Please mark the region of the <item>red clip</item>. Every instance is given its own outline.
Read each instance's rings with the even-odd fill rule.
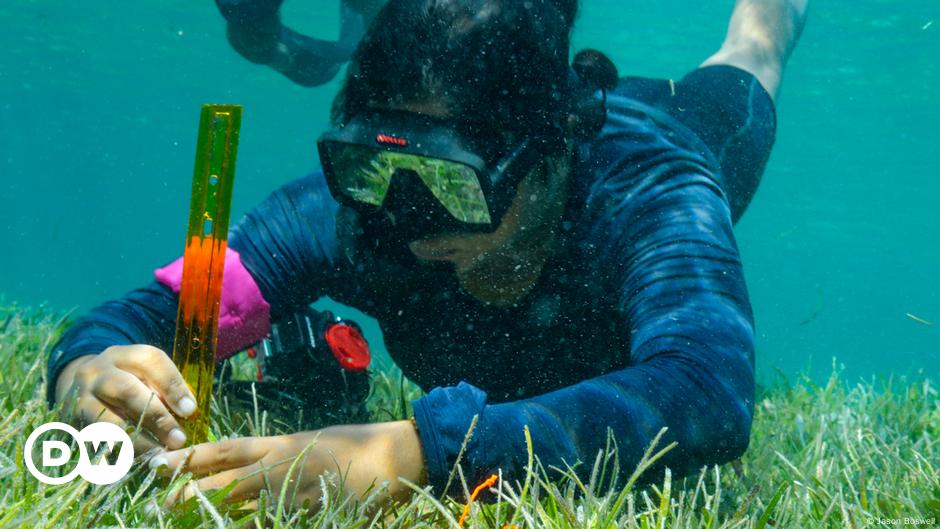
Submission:
[[[364,371],[369,365],[371,361],[371,355],[366,341],[359,331],[351,326],[340,323],[329,326],[325,333],[325,339],[336,359],[343,368],[352,371]]]

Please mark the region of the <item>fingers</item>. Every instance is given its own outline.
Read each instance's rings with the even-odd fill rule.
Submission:
[[[214,443],[204,443],[185,450],[176,450],[159,456],[151,461],[151,466],[155,468],[161,465],[166,465],[171,472],[183,465],[182,470],[190,472],[198,476],[248,466],[261,460],[268,452],[268,446],[262,438],[255,438],[250,437],[226,440]]]
[[[82,422],[94,422],[94,417],[101,413],[102,420],[123,425],[125,421],[134,425],[141,424],[144,430],[169,449],[176,449],[185,445],[186,437],[168,406],[179,416],[190,416],[195,412],[196,404],[191,392],[174,364],[163,351],[154,346],[138,345],[110,347],[100,354],[73,361],[68,367],[74,371],[60,393],[70,399],[77,397],[81,413],[77,418]],[[149,447],[155,443],[145,435],[138,435],[139,439],[134,446]]]
[[[232,503],[257,498],[266,485],[265,481],[264,470],[260,463],[255,463],[247,466],[218,473],[189,483],[180,489],[175,496],[167,499],[166,506],[168,507],[187,500],[195,495],[195,489],[201,492],[221,489],[230,485],[233,481],[240,480],[224,499],[225,503]]]
[[[153,440],[146,431],[139,430],[135,432],[137,435],[131,435],[132,440],[134,447],[134,452],[135,456],[140,456],[152,451],[155,453],[160,451],[164,448]]]
[[[156,392],[164,402],[172,408],[173,412],[182,417],[188,417],[196,410],[196,404],[195,399],[176,366],[165,352],[155,347],[140,344],[131,346],[111,347],[103,353],[113,355],[115,367],[133,374]]]
[[[82,403],[77,411],[79,425],[83,427],[94,422],[109,422],[124,428],[127,424],[124,419],[109,409],[102,403],[94,399],[83,399]],[[83,400],[93,400],[95,404],[84,404]]]
[[[76,412],[79,426],[82,426],[96,422],[108,422],[119,426],[126,429],[129,424],[124,419],[109,409],[101,402],[91,397],[86,397]],[[144,431],[138,430],[130,435],[134,445],[134,453],[139,456],[152,449],[161,447]],[[84,401],[93,401],[93,403],[85,403]]]
[[[185,445],[186,437],[176,420],[163,403],[142,381],[130,373],[117,369],[112,369],[99,376],[91,389],[92,395],[102,402],[116,414],[135,424],[140,420],[143,428],[149,431],[164,445],[172,449],[180,448]]]
[[[161,469],[165,473],[179,470],[189,472],[197,476],[212,474],[187,485],[175,497],[167,499],[167,507],[196,495],[192,488],[197,486],[200,491],[220,489],[225,487],[236,480],[241,480],[226,497],[226,502],[235,502],[258,497],[259,491],[266,487],[264,471],[261,461],[268,453],[265,443],[260,438],[238,438],[214,443],[204,443],[188,449],[170,452],[154,457],[150,462],[151,468]]]

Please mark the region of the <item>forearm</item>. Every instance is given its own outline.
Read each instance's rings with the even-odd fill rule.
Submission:
[[[577,472],[586,478],[598,451],[605,448],[609,430],[618,448],[621,477],[629,476],[660,429],[668,428],[659,448],[674,441],[679,444],[646,474],[655,479],[664,465],[672,469],[675,476],[689,475],[705,465],[724,463],[741,455],[748,447],[752,415],[754,384],[751,351],[732,346],[721,348],[679,337],[652,341],[647,348],[658,351],[651,360],[550,393],[521,401],[487,405],[485,392],[464,383],[452,388],[439,388],[414,403],[431,482],[440,495],[474,415],[479,418],[462,462],[468,481],[475,483],[500,470],[507,480],[523,480],[527,458],[523,428],[529,427],[535,451],[544,467],[581,464]]]
[[[264,304],[269,304],[274,316],[281,317],[325,294],[324,287],[333,282],[337,249],[335,223],[336,204],[329,196],[323,176],[318,174],[293,181],[274,192],[245,216],[230,232],[220,311],[220,351],[224,356],[256,341],[266,335],[269,316]],[[174,287],[178,290],[181,280],[181,265],[178,278],[168,267],[162,267],[159,281],[95,308],[76,322],[53,347],[48,366],[48,401],[53,402],[57,378],[61,370],[74,359],[84,355],[98,354],[111,345],[150,344],[171,352],[178,302]],[[347,283],[346,278],[335,282]]]
[[[60,375],[63,369],[79,357],[99,353],[110,346],[143,343],[154,345],[165,349],[171,345],[176,312],[176,298],[170,290],[161,284],[154,282],[150,286],[132,291],[120,299],[107,302],[92,310],[76,322],[53,347],[48,364],[48,383],[47,398],[50,404],[54,402]]]
[[[408,420],[375,424],[375,427],[381,431],[376,437],[377,443],[376,448],[384,449],[389,456],[386,460],[388,465],[387,474],[390,479],[388,492],[391,499],[397,501],[403,501],[413,493],[412,489],[396,479],[403,478],[419,486],[424,486],[427,474],[425,460],[419,437],[413,423]]]
[[[711,171],[709,161],[690,151],[674,150],[659,158],[657,168],[634,176],[621,161],[636,148],[633,136],[615,134],[592,145],[592,163],[618,169],[598,175],[594,185],[598,210],[583,214],[597,222],[584,240],[595,248],[590,265],[615,301],[616,312],[629,343],[621,358],[630,364],[623,369],[526,400],[488,406],[485,392],[466,384],[433,390],[414,406],[432,485],[443,486],[474,416],[479,418],[464,457],[467,479],[476,482],[501,468],[505,479],[519,479],[527,460],[523,426],[529,426],[535,451],[544,466],[583,463],[578,472],[589,472],[598,450],[604,448],[609,427],[617,444],[622,473],[629,474],[661,427],[669,428],[662,442],[676,441],[679,446],[659,461],[676,475],[694,472],[704,465],[721,463],[739,456],[748,446],[754,397],[754,341],[753,318],[731,225],[730,211],[720,178]],[[586,358],[610,352],[574,350]],[[682,145],[682,132],[676,128],[675,145]],[[647,476],[656,477],[656,467]]]
[[[398,479],[402,478],[420,487],[425,485],[425,464],[421,445],[416,431],[411,421],[403,420],[379,423],[337,425],[318,430],[301,432],[287,436],[292,445],[291,454],[300,454],[306,449],[313,450],[305,460],[304,481],[316,484],[323,472],[335,472],[342,475],[346,491],[358,498],[364,497],[385,481],[388,486],[377,499],[385,501],[404,501],[411,495],[413,490]]]

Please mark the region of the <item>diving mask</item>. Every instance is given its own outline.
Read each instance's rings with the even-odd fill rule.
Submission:
[[[504,147],[498,140],[477,142],[483,147],[473,144],[441,120],[410,112],[390,112],[356,117],[343,127],[323,133],[318,142],[320,158],[331,193],[341,203],[369,215],[384,210],[395,225],[405,224],[414,231],[416,223],[425,226],[417,231],[430,233],[494,231],[511,203],[519,183],[544,156],[546,142],[544,138],[530,137]]]

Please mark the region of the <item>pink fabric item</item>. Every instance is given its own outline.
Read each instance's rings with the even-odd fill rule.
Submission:
[[[270,305],[264,300],[256,283],[242,263],[239,253],[227,247],[225,259],[219,321],[219,330],[216,360],[220,361],[267,336],[270,331]],[[181,288],[183,268],[183,257],[161,268],[155,270],[154,275],[157,280],[178,294]]]

